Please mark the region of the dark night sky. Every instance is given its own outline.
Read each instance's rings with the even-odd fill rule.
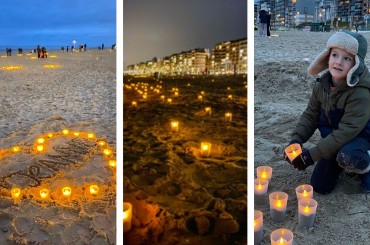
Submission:
[[[124,66],[140,62],[149,60],[156,56],[161,58],[175,53],[196,48],[211,48],[218,42],[237,39],[247,37],[247,0],[138,0],[124,0],[123,23]]]
[[[0,8],[1,9],[0,20],[0,46],[8,46],[12,47],[36,45],[55,46],[72,45],[72,40],[76,39],[77,45],[86,43],[90,47],[96,47],[104,42],[107,47],[116,42],[116,0],[94,0],[92,1],[80,0],[2,0]]]

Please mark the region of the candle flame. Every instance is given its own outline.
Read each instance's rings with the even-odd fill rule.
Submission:
[[[91,185],[90,188],[90,193],[94,195],[96,195],[99,191],[99,187],[96,185]]]
[[[11,149],[15,152],[17,152],[21,149],[20,148],[19,146],[15,146]]]
[[[40,192],[40,197],[42,198],[46,198],[48,196],[49,192],[49,190],[47,189],[41,189]]]
[[[42,150],[43,152],[44,146],[43,145],[37,145],[37,151],[41,152]]]
[[[262,190],[262,185],[259,183],[257,187],[258,190]]]
[[[91,138],[89,139],[94,138],[94,134],[93,133],[89,133],[88,136],[88,138]]]
[[[308,195],[306,191],[307,190],[303,190],[303,197],[307,197]]]
[[[304,211],[305,213],[309,213],[310,210],[308,206],[306,205],[304,209]]]
[[[254,222],[254,227],[256,227],[257,223],[255,219]]]
[[[261,178],[266,179],[267,178],[267,174],[264,170],[261,174]]]
[[[74,136],[79,136],[79,132],[74,132]]]
[[[52,133],[48,133],[48,137],[50,138],[54,136],[53,135]]]
[[[65,129],[61,132],[65,135],[67,135],[69,132],[69,130]]]
[[[110,155],[111,154],[111,150],[109,149],[104,149],[103,153],[106,155]]]
[[[71,195],[71,188],[69,187],[63,187],[62,190],[62,192],[64,196],[68,196]]]
[[[110,160],[109,163],[110,166],[112,167],[116,167],[116,161],[114,160]]]
[[[128,216],[127,211],[124,211],[123,214],[123,218],[124,220],[128,218]]]
[[[37,142],[41,144],[44,143],[45,139],[43,138],[39,138],[38,137]]]
[[[18,188],[14,188],[11,190],[11,194],[13,198],[19,198],[20,196],[21,190]]]
[[[280,244],[284,244],[286,242],[285,238],[284,240],[282,236],[279,241]]]
[[[203,150],[206,150],[204,151],[208,150],[208,145],[203,145]]]

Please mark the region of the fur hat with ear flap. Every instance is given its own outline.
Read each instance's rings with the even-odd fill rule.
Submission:
[[[356,85],[359,81],[359,77],[366,67],[364,63],[364,59],[366,55],[367,51],[367,42],[364,36],[360,34],[348,31],[342,30],[344,31],[337,32],[330,37],[327,42],[327,49],[326,49],[316,57],[316,59],[312,62],[308,68],[308,73],[313,76],[314,76],[327,69],[328,69],[328,64],[330,53],[332,48],[338,48],[343,50],[355,56],[355,65],[349,71],[347,75],[347,85],[351,87]]]

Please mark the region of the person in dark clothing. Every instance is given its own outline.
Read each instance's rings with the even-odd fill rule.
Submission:
[[[69,46],[66,46],[66,52],[70,51],[69,50]]]
[[[267,36],[267,25],[268,19],[267,14],[265,10],[261,10],[259,13],[258,22],[259,20],[259,34],[261,37],[266,36]]]
[[[104,42],[101,47],[102,47],[102,50],[104,50]]]
[[[42,47],[41,50],[42,54],[42,58],[47,58],[47,52],[45,47]]]
[[[84,52],[86,52],[87,46],[85,43],[83,47],[84,47]]]
[[[38,57],[39,59],[41,55],[41,49],[39,44],[37,47],[37,51]]]
[[[271,36],[270,30],[271,18],[271,14],[267,14],[267,36]]]

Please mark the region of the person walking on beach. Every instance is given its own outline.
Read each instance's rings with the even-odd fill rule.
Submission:
[[[45,47],[42,47],[41,50],[42,54],[42,58],[47,58],[47,52]]]
[[[365,37],[357,33],[346,31],[340,31],[332,35],[327,42],[327,48],[317,56],[308,69],[309,75],[316,75],[327,69],[329,69],[316,80],[308,105],[292,133],[290,144],[297,143],[301,145],[309,140],[317,128],[322,138],[315,146],[308,149],[302,149],[302,153],[292,161],[286,158],[289,163],[299,170],[304,170],[318,160],[311,177],[311,184],[316,192],[322,194],[328,194],[335,188],[339,175],[343,171],[359,174],[361,181],[360,188],[365,193],[370,193],[370,157],[368,153],[370,146],[370,73],[364,62],[368,45]]]
[[[102,50],[104,50],[104,42],[101,47]]]
[[[83,47],[84,48],[84,52],[86,52],[87,46],[85,43]]]
[[[66,52],[70,51],[69,50],[69,46],[66,46]]]
[[[37,51],[38,57],[39,59],[41,55],[41,49],[39,44],[37,47]]]
[[[261,10],[259,13],[258,19],[259,25],[259,36],[262,37],[267,36],[267,23],[268,19],[267,14],[265,10]]]
[[[354,24],[355,26],[356,34],[358,31],[359,23],[358,19],[356,19]]]

